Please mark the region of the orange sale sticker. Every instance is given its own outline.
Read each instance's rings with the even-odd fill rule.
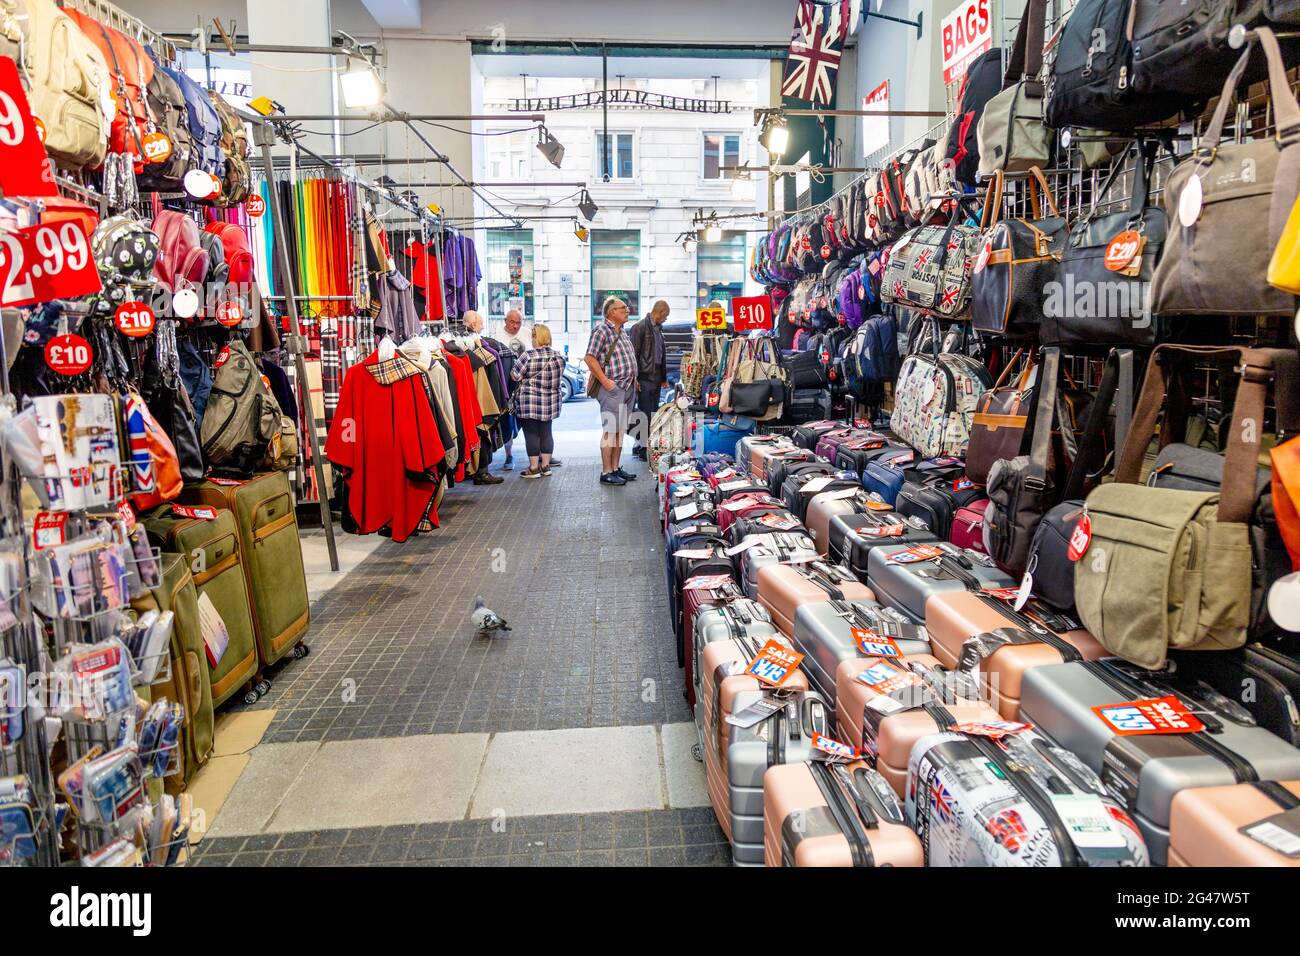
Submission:
[[[761,682],[772,687],[780,687],[789,679],[805,656],[787,647],[774,639],[769,639],[746,669],[746,673],[757,678]]]
[[[1094,706],[1091,710],[1119,736],[1161,734],[1195,733],[1204,729],[1204,723],[1188,710],[1175,695],[1107,705]]]

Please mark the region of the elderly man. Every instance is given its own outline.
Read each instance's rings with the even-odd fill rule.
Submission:
[[[620,468],[623,436],[627,429],[637,375],[637,363],[632,343],[624,328],[629,315],[628,304],[619,298],[609,296],[602,305],[604,320],[592,330],[585,360],[593,381],[599,387],[595,395],[600,405],[602,435],[600,443],[602,462],[601,484],[621,486],[634,479],[635,475]]]
[[[635,433],[638,439],[634,447],[634,455],[643,461],[648,459],[647,445],[649,438],[649,425],[658,408],[661,389],[667,385],[667,373],[664,338],[661,326],[671,313],[668,304],[662,300],[657,300],[653,306],[649,316],[634,324],[629,333],[635,352],[638,369],[637,382],[636,409],[640,416]]]
[[[504,317],[504,331],[499,340],[517,354],[521,354],[531,348],[528,340],[520,335],[523,323],[523,317],[519,310],[510,309]]]
[[[482,455],[479,470],[472,477],[474,485],[491,485],[503,483],[503,479],[489,472],[490,458]],[[484,331],[484,317],[476,311],[466,311],[461,318],[461,322],[467,334],[476,335],[482,335]]]

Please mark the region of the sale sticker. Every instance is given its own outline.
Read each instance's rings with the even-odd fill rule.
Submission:
[[[190,506],[174,504],[170,507],[174,516],[198,520],[215,520],[217,516],[216,509],[208,506]]]
[[[126,336],[136,338],[145,336],[151,333],[155,326],[155,316],[152,310],[146,303],[139,301],[131,301],[123,304],[115,310],[115,323],[119,332]]]
[[[902,656],[901,651],[896,643],[892,638],[880,635],[869,629],[853,627],[850,631],[851,636],[859,650],[867,657],[898,658]]]
[[[142,147],[146,161],[151,164],[160,164],[166,162],[171,156],[173,149],[172,143],[165,133],[158,131],[145,134],[142,143]]]
[[[253,194],[245,201],[245,210],[250,217],[255,218],[260,218],[266,212],[266,203],[262,196],[258,194]]]
[[[758,523],[778,531],[790,531],[801,527],[800,522],[789,515],[775,514],[770,513],[762,515],[757,519]]]
[[[134,509],[129,501],[123,500],[118,507],[119,516],[123,521],[128,531],[134,528],[137,522],[137,518]]]
[[[870,538],[895,537],[902,536],[906,531],[906,526],[900,522],[886,525],[865,527],[857,529],[857,533]]]
[[[971,489],[974,487],[974,483],[969,477],[961,477],[954,480],[953,485],[953,490],[959,492]]]
[[[219,305],[216,312],[216,319],[223,327],[232,328],[241,324],[244,318],[242,307],[236,301],[226,300]]]
[[[824,754],[833,759],[852,760],[860,759],[862,755],[861,751],[842,742],[818,733],[813,733],[810,743],[812,748]]]
[[[873,665],[856,675],[856,680],[881,694],[890,694],[898,690],[921,683],[921,679],[917,675],[899,669],[883,661]]]
[[[88,370],[92,364],[93,353],[87,340],[77,334],[65,334],[51,338],[47,344],[44,352],[47,365],[52,370],[61,375],[68,376],[78,375]]]
[[[33,547],[38,550],[62,544],[66,539],[66,529],[69,517],[68,513],[38,512],[34,518],[33,527]]]
[[[1119,736],[1159,734],[1194,733],[1204,729],[1204,724],[1183,705],[1176,696],[1169,696],[1115,704],[1095,706],[1091,709]]]
[[[732,299],[731,304],[734,321],[734,328],[737,333],[753,331],[767,331],[772,329],[774,313],[770,297],[765,296],[741,297]]]
[[[951,731],[972,736],[981,736],[996,740],[1032,729],[1033,724],[1009,721],[985,721],[956,724],[949,727]]]
[[[0,56],[0,193],[7,197],[37,197],[58,195],[50,162],[44,147],[43,127],[37,127],[15,61],[8,57]]]
[[[102,291],[102,285],[92,257],[88,238],[79,224],[72,220],[35,225],[14,231],[0,231],[0,278],[3,282],[0,304],[13,307],[92,294]]]
[[[1070,561],[1079,561],[1088,548],[1091,540],[1091,524],[1089,515],[1085,512],[1080,518],[1070,536],[1067,551],[1067,556]]]
[[[714,307],[697,309],[697,317],[696,328],[703,331],[724,331],[726,327],[726,312],[725,308]]]
[[[888,556],[887,560],[889,563],[902,564],[918,563],[933,560],[940,557],[944,554],[942,549],[932,545],[921,545],[894,553]]]
[[[804,655],[787,647],[775,639],[769,639],[746,669],[745,673],[755,677],[761,682],[773,687],[781,687],[796,670]]]
[[[1144,244],[1144,240],[1141,234],[1134,230],[1126,230],[1113,237],[1107,245],[1104,256],[1104,264],[1108,270],[1118,272],[1126,269],[1139,254]]]

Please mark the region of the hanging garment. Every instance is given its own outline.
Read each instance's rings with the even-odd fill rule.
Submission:
[[[413,283],[400,273],[393,271],[377,278],[377,284],[380,302],[379,312],[375,319],[375,327],[377,331],[391,335],[395,342],[403,342],[422,331],[413,298]]]
[[[478,399],[478,391],[474,372],[467,356],[444,352],[455,379],[457,394],[457,410],[460,417],[459,433],[463,440],[456,476],[457,480],[464,480],[466,469],[472,474],[476,466],[481,444],[479,429],[483,421],[483,414]]]

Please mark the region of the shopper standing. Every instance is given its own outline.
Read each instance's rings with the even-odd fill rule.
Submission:
[[[649,315],[633,325],[629,334],[634,348],[638,367],[636,405],[639,417],[635,434],[639,437],[634,447],[634,455],[644,461],[648,458],[647,448],[650,422],[658,408],[661,391],[667,384],[666,354],[663,333],[661,327],[670,314],[670,308],[664,300],[657,300]]]
[[[515,400],[515,411],[525,436],[529,467],[520,473],[521,478],[532,479],[550,475],[551,458],[554,446],[552,428],[553,420],[559,415],[561,406],[561,389],[565,358],[551,348],[552,337],[548,326],[539,324],[533,327],[531,337],[533,347],[516,362],[510,376],[518,385]]]
[[[595,384],[599,386],[595,394],[600,406],[602,432],[601,443],[602,471],[600,483],[610,485],[623,485],[637,477],[621,468],[622,443],[632,404],[637,373],[637,363],[632,343],[625,330],[629,312],[626,302],[616,297],[608,297],[601,306],[604,319],[591,333],[585,361]]]
[[[474,485],[490,485],[502,483],[504,479],[490,473],[489,468],[491,457],[486,454],[480,456],[480,467],[472,478]],[[468,335],[482,336],[484,329],[484,320],[482,315],[476,311],[471,310],[464,313],[461,319],[462,325]]]

